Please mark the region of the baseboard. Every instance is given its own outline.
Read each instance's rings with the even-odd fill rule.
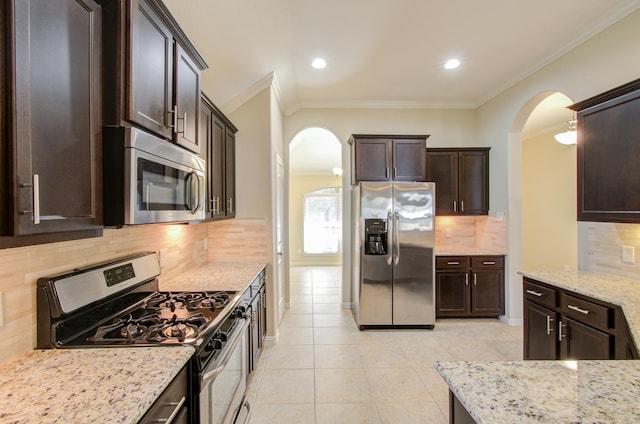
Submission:
[[[523,324],[523,319],[515,319],[507,318],[509,317],[502,315],[504,316],[499,316],[499,319],[506,324],[512,326],[522,326]]]

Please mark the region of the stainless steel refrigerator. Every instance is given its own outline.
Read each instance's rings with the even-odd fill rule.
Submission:
[[[434,283],[435,207],[435,184],[411,182],[361,182],[352,192],[353,241],[352,309],[356,323],[360,329],[371,327],[414,327],[433,328],[435,321]]]

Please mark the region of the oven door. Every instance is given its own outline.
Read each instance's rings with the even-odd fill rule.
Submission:
[[[192,153],[138,130],[131,130],[130,143],[126,151],[126,164],[127,174],[125,178],[127,192],[125,196],[125,225],[165,222],[181,222],[205,219],[205,169],[203,160]]]
[[[248,363],[248,332],[249,320],[242,319],[237,322],[236,328],[225,345],[218,359],[209,364],[201,374],[200,411],[200,424],[222,424],[233,423],[240,408],[243,404],[243,399],[245,394]]]

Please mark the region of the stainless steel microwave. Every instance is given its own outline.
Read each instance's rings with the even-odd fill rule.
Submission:
[[[196,155],[167,141],[135,128],[105,127],[103,137],[103,196],[104,226],[110,226],[197,221],[205,219],[206,178],[206,162]]]

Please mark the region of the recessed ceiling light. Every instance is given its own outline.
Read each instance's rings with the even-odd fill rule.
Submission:
[[[444,66],[446,70],[447,69],[454,69],[460,66],[461,63],[460,60],[456,59],[457,58],[448,59]]]
[[[326,67],[326,61],[322,58],[315,58],[312,63],[312,67],[316,69],[322,69]]]

